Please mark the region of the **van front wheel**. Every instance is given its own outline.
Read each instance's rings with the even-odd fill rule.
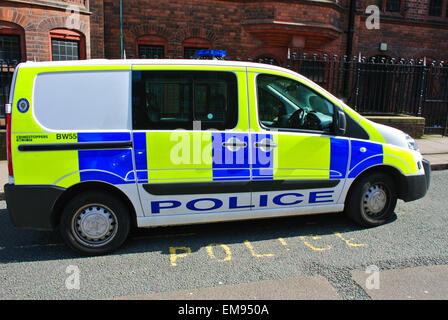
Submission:
[[[80,253],[87,255],[98,255],[110,252],[118,248],[126,240],[130,228],[129,209],[119,200],[110,196],[106,193],[99,191],[91,191],[82,193],[74,197],[65,207],[62,214],[60,222],[60,229],[62,237],[69,247]]]
[[[397,193],[394,181],[387,175],[383,173],[377,172],[365,176],[358,181],[356,181],[347,197],[345,209],[347,216],[360,225],[366,227],[377,226],[383,224],[392,218],[397,201]]]

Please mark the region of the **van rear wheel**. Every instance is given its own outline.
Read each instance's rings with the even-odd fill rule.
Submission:
[[[126,205],[119,200],[101,191],[91,191],[82,193],[74,197],[65,207],[61,216],[60,227],[61,234],[67,245],[76,251],[85,255],[98,255],[108,253],[120,247],[127,237],[129,232],[130,226],[129,211]]]
[[[397,201],[397,196],[396,185],[390,176],[380,172],[376,172],[367,175],[359,180],[356,181],[347,197],[345,208],[345,212],[347,216],[360,225],[366,227],[378,226],[387,222],[393,216]]]

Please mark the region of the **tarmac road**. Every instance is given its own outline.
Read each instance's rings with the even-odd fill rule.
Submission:
[[[66,247],[57,233],[15,230],[11,223],[3,200],[0,204],[0,299],[106,299],[110,298],[139,299],[448,299],[448,194],[446,186],[448,171],[437,171],[432,174],[431,187],[425,198],[411,203],[398,202],[395,219],[386,225],[369,229],[360,229],[339,214],[332,214],[229,223],[149,229],[135,232],[120,250],[113,254],[101,257],[80,257]]]

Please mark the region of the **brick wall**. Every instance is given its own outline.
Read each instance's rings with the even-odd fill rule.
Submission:
[[[26,48],[26,60],[30,60],[43,61],[50,60],[50,31],[54,29],[65,29],[67,20],[71,13],[66,11],[67,5],[75,4],[76,1],[56,2],[52,5],[51,1],[46,1],[44,5],[36,1],[36,4],[29,4],[20,2],[8,1],[0,1],[0,22],[5,21],[17,25],[23,29],[24,33]],[[80,22],[78,32],[85,36],[86,50],[86,57],[90,58],[90,15],[84,5],[79,7],[79,16]]]
[[[90,19],[90,28],[91,50],[91,58],[105,58],[104,45],[104,6],[102,0],[91,0],[90,2],[89,9],[92,13]]]
[[[380,30],[368,30],[365,26],[365,17],[361,17],[356,28],[357,32],[357,52],[360,51],[364,56],[384,55],[392,57],[415,58],[421,58],[426,57],[438,60],[446,60],[448,57],[448,25],[415,24],[405,23],[398,21],[383,19],[380,20]],[[379,50],[380,43],[387,43],[387,51],[383,52]]]
[[[259,24],[277,22],[294,23],[335,29],[339,36],[326,42],[319,50],[333,54],[338,54],[345,48],[345,37],[343,33],[346,23],[344,12],[338,5],[333,4],[303,1],[244,1],[176,0],[161,2],[155,2],[132,0],[124,1],[123,16],[124,45],[128,57],[136,55],[136,39],[143,35],[152,34],[166,39],[166,55],[173,57],[183,56],[183,41],[195,37],[207,40],[213,48],[227,50],[229,58],[254,58],[258,55],[265,53],[271,53],[286,56],[287,45],[273,48],[268,46],[261,40],[249,32],[246,26],[249,22]],[[104,0],[104,19],[105,56],[112,58],[120,58],[119,0]],[[301,26],[295,26],[297,31]]]

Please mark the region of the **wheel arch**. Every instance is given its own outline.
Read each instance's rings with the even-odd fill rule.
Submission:
[[[402,199],[406,193],[408,188],[405,177],[399,169],[395,167],[390,165],[380,164],[381,165],[376,165],[368,168],[363,171],[354,179],[349,188],[345,201],[346,202],[350,195],[354,187],[358,181],[362,179],[366,176],[378,172],[386,174],[392,177],[396,185],[398,198]]]
[[[109,193],[113,194],[122,201],[128,207],[130,215],[130,219],[132,227],[136,227],[137,225],[136,211],[131,201],[125,193],[121,190],[115,186],[108,183],[97,181],[88,181],[79,183],[72,186],[65,190],[59,197],[55,203],[53,207],[51,219],[54,227],[59,225],[62,212],[67,203],[74,197],[79,194],[90,190],[105,191]]]

